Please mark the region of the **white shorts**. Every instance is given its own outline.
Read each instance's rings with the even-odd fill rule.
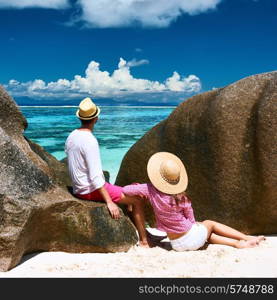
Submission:
[[[176,251],[196,250],[200,248],[204,245],[207,240],[207,237],[208,233],[207,229],[203,224],[199,223],[194,223],[189,231],[184,235],[179,238],[170,241],[172,248]]]

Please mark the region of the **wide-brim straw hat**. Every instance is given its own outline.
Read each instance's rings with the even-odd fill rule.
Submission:
[[[77,110],[76,115],[79,119],[86,120],[90,120],[96,117],[100,114],[100,109],[99,107],[95,105],[91,99],[87,97],[81,101],[79,105],[79,109]]]
[[[185,191],[187,187],[188,183],[188,178],[186,170],[184,165],[180,159],[175,155],[171,153],[167,152],[158,152],[151,156],[148,162],[147,167],[147,173],[150,180],[154,187],[160,191],[167,194],[178,194]]]

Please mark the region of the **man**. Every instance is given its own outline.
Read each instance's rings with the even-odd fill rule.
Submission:
[[[111,184],[105,181],[103,173],[98,142],[92,132],[100,114],[100,108],[94,104],[90,98],[85,98],[80,103],[76,115],[81,120],[81,127],[71,132],[66,141],[65,146],[65,151],[67,155],[69,172],[72,181],[73,189],[73,194],[80,199],[100,201],[106,202],[108,210],[113,218],[118,219],[120,216],[119,208],[116,203],[120,204],[131,205],[132,207],[132,216],[139,235],[139,242],[141,246],[149,247],[145,226],[145,222],[143,208],[143,204],[138,197],[128,197],[122,193],[122,187]]]

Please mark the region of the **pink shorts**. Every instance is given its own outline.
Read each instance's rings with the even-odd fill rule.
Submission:
[[[109,194],[113,202],[117,202],[120,201],[123,187],[111,184],[106,182],[104,185],[104,186]],[[96,190],[92,192],[87,194],[76,194],[75,196],[81,199],[87,200],[100,201],[104,201],[104,200],[98,190]]]

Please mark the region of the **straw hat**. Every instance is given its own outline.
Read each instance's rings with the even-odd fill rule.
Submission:
[[[77,110],[76,115],[79,119],[85,120],[89,120],[94,118],[98,116],[100,112],[100,108],[94,104],[90,98],[86,98],[82,100],[79,105],[79,109]]]
[[[187,174],[185,167],[182,162],[178,157],[171,153],[167,152],[158,152],[151,156],[148,162],[147,166],[147,170],[148,176],[151,182],[154,186],[156,188],[160,191],[167,194],[177,194],[185,191],[187,187],[188,183],[188,179]]]

